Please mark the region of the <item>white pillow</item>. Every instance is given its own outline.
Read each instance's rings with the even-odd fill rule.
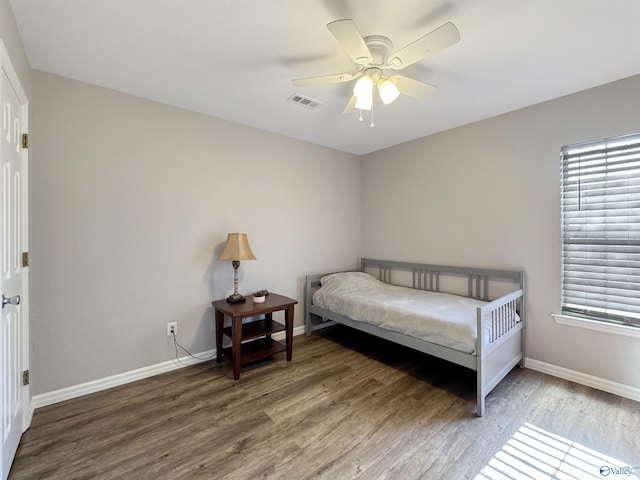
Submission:
[[[322,287],[334,290],[349,291],[359,290],[365,288],[375,287],[381,283],[372,275],[362,272],[339,272],[322,277],[321,282]]]

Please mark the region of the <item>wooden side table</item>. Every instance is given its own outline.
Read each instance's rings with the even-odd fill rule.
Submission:
[[[240,365],[268,357],[285,350],[287,354],[287,362],[292,360],[292,339],[294,315],[294,306],[298,301],[281,295],[270,293],[264,303],[254,304],[249,296],[245,303],[229,303],[226,299],[213,301],[212,305],[215,311],[216,335],[216,351],[217,361],[221,363],[223,353],[222,346],[224,334],[232,340],[231,352],[234,380],[240,379]],[[285,345],[271,338],[271,334],[285,330],[286,340]],[[273,320],[272,313],[278,311],[284,311],[285,321],[285,326]],[[258,317],[264,315],[263,319],[243,324],[243,319],[250,317]],[[224,327],[224,320],[225,316],[231,317],[231,327]]]

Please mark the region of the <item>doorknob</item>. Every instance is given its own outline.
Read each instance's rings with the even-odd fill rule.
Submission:
[[[15,305],[19,305],[21,300],[20,295],[16,295],[11,297],[6,297],[3,293],[2,298],[2,308],[3,308],[8,304]]]

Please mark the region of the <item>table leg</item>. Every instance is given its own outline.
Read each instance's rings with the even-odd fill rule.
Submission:
[[[294,306],[292,305],[285,309],[285,317],[286,339],[286,343],[287,361],[292,361],[292,345],[293,333],[294,311]]]
[[[238,380],[240,375],[241,355],[242,329],[242,317],[234,317],[232,320],[232,352],[233,368],[234,380]]]
[[[265,314],[265,320],[267,327],[267,328],[269,331],[272,327],[273,318],[272,317],[272,313],[269,313]],[[265,336],[268,342],[271,340],[271,334],[269,334]]]
[[[215,318],[216,340],[216,359],[219,364],[222,360],[223,327],[224,321],[224,313],[216,310],[215,313]]]

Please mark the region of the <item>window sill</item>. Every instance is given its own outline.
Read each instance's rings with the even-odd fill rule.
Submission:
[[[551,314],[556,323],[566,325],[578,327],[608,333],[620,335],[628,337],[640,338],[640,328],[630,326],[609,324],[605,322],[560,314]]]

